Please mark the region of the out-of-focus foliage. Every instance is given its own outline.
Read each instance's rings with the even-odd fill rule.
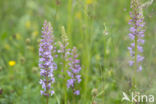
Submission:
[[[145,59],[143,66],[143,71],[136,74],[128,65],[128,60],[129,54],[127,48],[129,42],[128,35],[129,24],[128,26],[130,7],[130,0],[58,0],[0,0],[0,104],[45,104],[45,98],[39,94],[41,87],[39,84],[40,75],[39,74],[40,71],[38,67],[38,53],[39,41],[41,34],[41,28],[45,19],[51,22],[54,29],[54,33],[57,41],[60,41],[61,33],[61,27],[64,26],[67,32],[71,46],[77,46],[80,56],[82,68],[81,74],[82,76],[82,80],[80,88],[81,95],[74,98],[70,90],[67,91],[68,100],[69,104],[119,104],[123,103],[127,104],[127,102],[121,102],[122,96],[122,92],[129,92],[130,88],[132,90],[141,92],[145,94],[152,94],[156,96],[156,69],[156,20],[156,11],[155,13],[156,5],[155,1],[150,7],[144,9],[144,14],[146,25],[144,52]],[[58,69],[55,74],[57,78],[54,87],[55,91],[55,95],[49,99],[50,104],[63,104],[64,99],[63,95],[64,91],[61,84],[62,79],[59,74],[60,69]],[[135,81],[135,86],[132,87],[133,81]],[[142,2],[149,1],[147,0],[142,0]]]

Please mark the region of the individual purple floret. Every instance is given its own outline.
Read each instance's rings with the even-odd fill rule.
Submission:
[[[44,89],[40,91],[41,93],[41,95],[49,96],[50,95],[52,96],[54,93],[53,89],[52,91],[52,86],[51,86],[55,81],[55,79],[53,75],[53,71],[56,69],[57,69],[56,63],[55,63],[53,58],[55,58],[51,55],[56,51],[54,46],[55,42],[54,44],[53,28],[52,28],[50,23],[47,23],[47,21],[45,21],[42,29],[42,36],[41,36],[42,38],[40,42],[39,55],[40,58],[39,59],[40,75],[41,75],[40,84],[42,85],[42,89]]]
[[[143,47],[142,46],[144,43],[144,38],[143,40],[145,30],[144,29],[144,24],[145,26],[144,19],[141,9],[142,10],[137,0],[132,0],[131,9],[132,7],[132,12],[130,12],[130,16],[131,18],[129,22],[129,23],[131,26],[129,30],[131,32],[128,34],[130,39],[132,42],[128,48],[129,52],[130,52],[131,60],[129,61],[129,65],[131,66],[135,65],[137,69],[137,70],[141,71],[142,69],[141,62],[143,61],[144,57],[140,55],[143,51]]]
[[[77,89],[74,93],[75,95],[79,95],[80,93],[79,89],[78,91]]]
[[[69,70],[67,71],[69,76],[70,76],[71,80],[70,78],[67,82],[67,88],[72,88],[73,92],[75,95],[79,95],[80,93],[80,91],[76,89],[76,85],[80,83],[81,81],[81,75],[79,75],[80,73],[81,68],[80,64],[80,60],[76,59],[78,58],[77,50],[75,46],[72,50],[71,54],[71,58],[69,58],[70,63],[69,64]]]

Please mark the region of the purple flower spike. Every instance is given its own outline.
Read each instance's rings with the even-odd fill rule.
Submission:
[[[79,95],[80,93],[80,91],[78,90],[76,90],[76,85],[80,83],[81,81],[81,75],[79,75],[81,68],[80,64],[79,66],[80,60],[77,59],[78,56],[76,47],[75,46],[72,50],[71,54],[71,58],[69,58],[70,64],[69,62],[69,67],[70,67],[68,71],[67,71],[70,78],[72,78],[67,81],[67,86],[68,88],[72,88],[73,91],[75,95]]]
[[[131,18],[129,22],[129,23],[131,26],[129,30],[131,32],[128,34],[130,39],[132,43],[131,44],[128,48],[128,49],[130,53],[131,58],[130,60],[132,61],[129,61],[129,65],[131,66],[135,65],[138,71],[141,71],[142,69],[141,62],[143,61],[144,57],[139,55],[142,53],[143,53],[143,49],[142,45],[144,44],[144,38],[143,40],[145,30],[144,29],[144,24],[145,26],[144,19],[141,6],[140,6],[138,1],[136,0],[132,0],[131,6],[132,10],[132,12],[130,12],[130,16]]]
[[[41,72],[40,70],[40,74],[42,78],[40,80],[40,84],[42,85],[42,89],[44,89],[40,91],[41,93],[41,95],[47,96],[51,95],[51,97],[54,93],[53,89],[52,91],[52,86],[51,86],[54,82],[55,79],[53,75],[53,71],[57,68],[53,58],[52,53],[53,52],[55,51],[54,42],[53,30],[50,23],[47,23],[47,21],[45,21],[42,29],[43,30],[42,32],[42,36],[41,36],[42,38],[40,43],[39,54],[40,58],[39,61],[39,65]]]

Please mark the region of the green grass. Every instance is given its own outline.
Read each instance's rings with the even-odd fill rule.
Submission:
[[[81,73],[82,77],[82,81],[79,87],[81,94],[80,96],[73,96],[72,91],[70,90],[64,90],[62,82],[64,81],[59,76],[61,69],[60,67],[55,74],[57,78],[54,85],[55,95],[49,98],[49,104],[91,104],[94,102],[97,104],[128,104],[128,102],[121,102],[123,91],[129,93],[132,91],[137,91],[146,94],[152,94],[156,96],[156,75],[155,77],[156,69],[156,29],[156,14],[155,16],[156,3],[154,3],[149,7],[144,10],[144,14],[146,25],[144,52],[145,59],[143,63],[143,71],[135,74],[135,70],[128,66],[129,53],[127,48],[130,42],[128,36],[129,24],[128,26],[130,7],[130,1],[122,0],[92,0],[94,3],[89,4],[84,0],[1,0],[0,3],[0,90],[3,90],[0,94],[0,104],[45,104],[46,98],[40,95],[41,86],[39,84],[40,77],[39,73],[40,71],[38,67],[38,53],[39,41],[41,34],[41,28],[45,19],[51,22],[54,29],[54,33],[57,41],[60,41],[61,37],[61,27],[64,26],[68,36],[71,46],[76,46],[80,55],[82,69]],[[13,66],[9,66],[8,62],[13,60],[17,63]],[[130,88],[131,84],[133,85],[132,89]],[[64,101],[66,98],[66,103]]]

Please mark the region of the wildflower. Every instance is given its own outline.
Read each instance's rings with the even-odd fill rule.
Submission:
[[[132,2],[131,7],[133,11],[131,12],[130,13],[131,18],[129,22],[129,23],[131,26],[129,30],[131,32],[128,34],[130,39],[132,42],[130,46],[129,45],[128,49],[130,53],[131,59],[129,62],[129,65],[132,66],[135,64],[135,65],[137,69],[137,70],[141,71],[142,69],[141,62],[143,61],[144,57],[140,55],[143,51],[143,47],[142,46],[144,43],[143,36],[144,38],[144,31],[145,33],[144,27],[145,23],[144,22],[144,18],[142,12],[142,10],[139,4],[138,0],[132,0]]]
[[[68,60],[68,58],[70,54],[70,50],[69,45],[68,38],[65,31],[64,27],[62,27],[62,42],[59,42],[60,50],[59,48],[58,53],[61,53],[61,56],[63,60],[67,62]]]
[[[9,66],[13,66],[17,63],[15,61],[9,61]]]
[[[17,40],[21,40],[21,34],[20,33],[16,33],[16,38]]]
[[[10,45],[9,44],[5,44],[4,47],[6,50],[10,50]]]
[[[75,95],[79,95],[80,93],[79,89],[78,91],[77,89],[74,93]]]
[[[89,4],[93,4],[94,1],[92,0],[86,0],[86,4],[91,5]]]
[[[68,74],[71,79],[70,78],[67,82],[67,88],[72,88],[73,91],[75,95],[79,95],[80,94],[79,90],[76,89],[76,84],[79,84],[81,81],[81,75],[79,75],[81,68],[80,64],[79,66],[80,60],[77,59],[78,56],[76,47],[75,46],[72,50],[71,54],[71,58],[69,58],[70,64],[69,62],[69,67]]]
[[[42,38],[40,42],[39,54],[40,58],[39,60],[40,74],[42,78],[40,79],[40,83],[42,86],[43,90],[39,91],[41,92],[41,95],[47,96],[51,95],[51,97],[54,93],[53,89],[52,91],[52,86],[50,86],[54,83],[55,79],[53,73],[54,70],[57,69],[56,63],[54,61],[54,57],[53,57],[51,52],[54,52],[55,51],[54,44],[55,44],[54,42],[54,38],[52,28],[50,23],[47,23],[47,21],[45,21],[42,30],[43,28],[42,34]]]
[[[31,25],[31,22],[30,21],[26,21],[25,26],[28,30],[29,29]]]

